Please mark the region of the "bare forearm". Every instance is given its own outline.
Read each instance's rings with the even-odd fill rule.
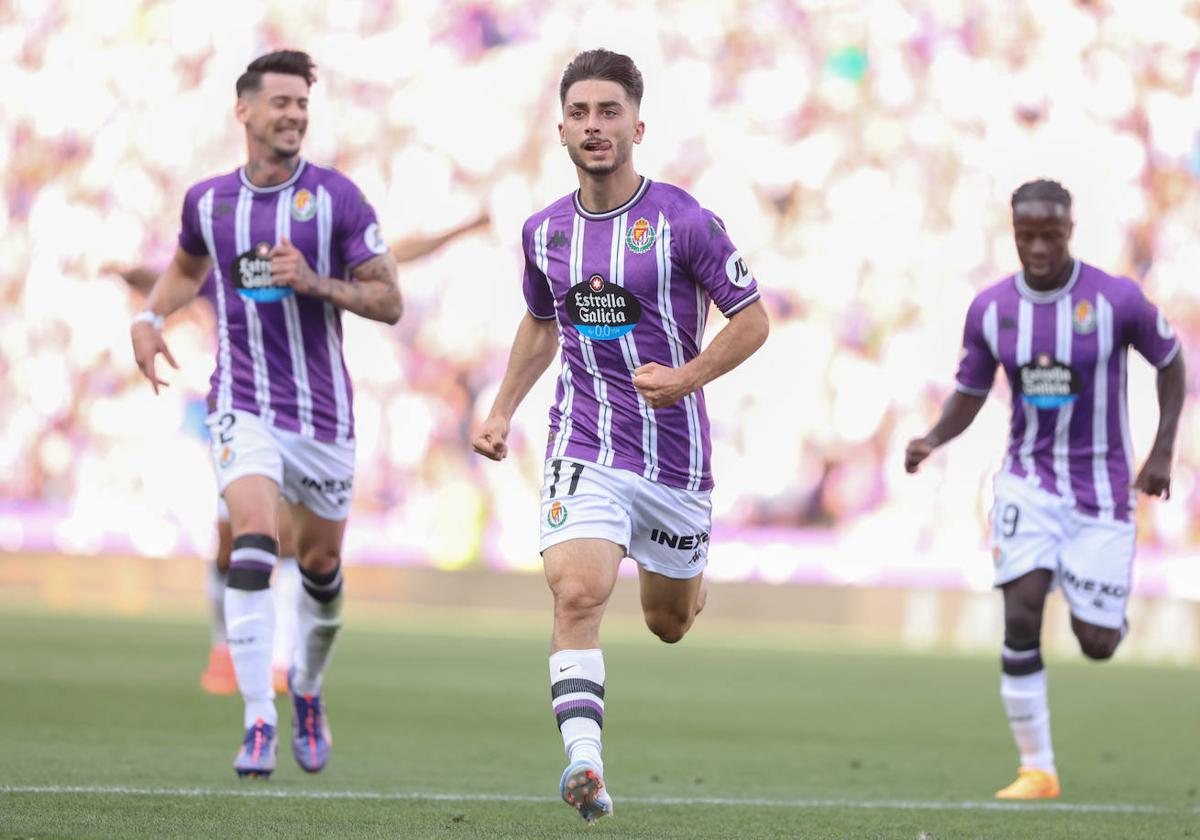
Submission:
[[[1181,349],[1169,364],[1159,370],[1157,376],[1157,392],[1159,407],[1159,423],[1152,451],[1169,459],[1173,453],[1179,421],[1186,394],[1186,370]]]
[[[691,361],[684,365],[680,370],[686,374],[691,391],[698,390],[710,382],[740,365],[763,345],[769,333],[769,322],[765,307],[760,301],[735,314],[707,347]]]
[[[397,322],[402,312],[402,303],[398,287],[368,282],[349,282],[327,277],[316,277],[313,289],[307,293],[329,302],[342,309],[371,320],[392,324]]]
[[[956,391],[945,402],[939,420],[926,436],[926,440],[935,448],[955,438],[968,428],[984,405],[987,398]]]
[[[506,371],[489,415],[510,419],[524,398],[552,361],[557,350],[557,328],[554,320],[540,320],[526,313],[519,327],[511,349]]]
[[[199,257],[181,258],[177,255],[154,284],[146,301],[146,309],[158,315],[166,317],[189,303],[196,297],[203,282],[208,266],[207,258]]]

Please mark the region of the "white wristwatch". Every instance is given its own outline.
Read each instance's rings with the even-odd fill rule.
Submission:
[[[161,332],[165,323],[165,317],[157,314],[150,310],[145,310],[140,312],[132,318],[132,323],[150,323],[157,331]]]

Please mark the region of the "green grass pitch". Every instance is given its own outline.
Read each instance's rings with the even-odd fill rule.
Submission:
[[[9,612],[0,613],[0,837],[256,837],[552,838],[567,837],[682,838],[1200,838],[1199,675],[1195,669],[1090,663],[1058,657],[1049,662],[1053,725],[1065,794],[1058,804],[998,805],[990,795],[1013,777],[1016,758],[999,704],[995,656],[922,656],[848,650],[795,649],[746,638],[733,642],[710,627],[674,648],[630,632],[614,633],[606,645],[608,705],[604,736],[606,773],[617,814],[590,829],[557,798],[557,782],[565,762],[549,706],[545,635],[540,628],[482,624],[466,613],[439,621],[383,624],[349,619],[326,688],[336,747],[326,772],[309,777],[297,767],[284,740],[274,779],[240,783],[230,766],[240,735],[240,701],[206,696],[197,688],[208,636],[198,617],[126,620]],[[279,699],[281,731],[288,731],[288,705]]]

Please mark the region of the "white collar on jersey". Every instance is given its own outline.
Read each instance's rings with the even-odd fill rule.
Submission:
[[[239,177],[244,187],[256,193],[265,194],[277,192],[295,184],[303,172],[306,166],[306,162],[302,157],[295,171],[286,181],[276,185],[265,187],[260,187],[255,185],[250,181],[245,172],[245,166],[239,167],[238,172]]]
[[[651,183],[650,179],[643,176],[641,183],[631,198],[618,208],[602,213],[593,213],[585,209],[581,202],[579,189],[573,195],[573,200],[576,213],[591,221],[601,221],[615,218],[626,212],[641,200]]]
[[[1030,288],[1025,280],[1024,271],[1019,272],[1016,276],[1016,285],[1019,293],[1034,303],[1046,303],[1055,301],[1064,295],[1069,293],[1077,282],[1080,273],[1081,263],[1078,259],[1075,259],[1072,273],[1067,283],[1058,289],[1046,292],[1038,291]]]

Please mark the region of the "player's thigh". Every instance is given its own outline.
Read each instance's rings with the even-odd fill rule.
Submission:
[[[352,442],[341,443],[329,441],[320,441],[281,429],[273,429],[272,433],[278,444],[283,463],[283,480],[280,492],[289,503],[306,509],[320,519],[331,521],[344,521],[349,517],[355,469],[355,448]],[[304,553],[301,536],[296,533],[297,551]]]
[[[296,545],[295,549],[298,562],[302,568],[315,574],[324,575],[334,571],[340,563],[342,546],[346,525],[346,519],[336,520],[326,519],[303,505],[290,505]]]
[[[639,564],[640,599],[643,611],[648,620],[655,617],[681,624],[687,624],[695,617],[704,580],[702,572],[687,578],[678,578],[670,577],[650,571]]]
[[[219,490],[229,512],[230,527],[234,536],[249,533],[275,534],[279,489],[283,475],[283,462],[279,448],[268,426],[258,416],[239,410],[212,413],[206,420]]]
[[[1106,521],[1076,513],[1077,527],[1072,535],[1063,545],[1059,581],[1073,617],[1084,624],[1116,631],[1123,625],[1131,587],[1131,575],[1136,543],[1136,528],[1132,522]]]
[[[661,485],[638,476],[631,510],[632,532],[629,554],[638,564],[640,569],[656,576],[648,578],[643,574],[643,605],[648,597],[645,582],[659,577],[670,580],[686,580],[700,577],[707,564],[711,523],[711,495],[709,491],[693,491]],[[677,587],[670,587],[665,583],[661,586],[652,585],[651,592],[674,592]],[[687,589],[698,591],[697,583]]]
[[[628,505],[633,491],[630,472],[568,459],[554,458],[546,461],[541,496],[539,550],[545,559],[550,548],[569,541],[602,541],[617,546],[622,560],[630,543],[631,523]]]
[[[542,551],[544,569],[548,585],[554,596],[556,612],[588,611],[602,609],[611,595],[617,579],[619,567],[625,555],[624,547],[606,539],[581,537],[557,542]]]
[[[222,498],[221,505],[224,509],[224,515],[218,518],[218,540],[215,561],[218,571],[223,573],[228,571],[232,547],[232,531],[229,520],[228,510]]]
[[[1002,474],[995,479],[995,500],[991,515],[991,541],[995,575],[994,585],[1000,588],[1038,569],[1045,569],[1053,574],[1057,572],[1067,513],[1061,500],[1032,486],[1023,479],[1007,474]]]
[[[277,521],[279,553],[280,557],[295,557],[297,553],[295,534],[293,506],[285,501],[279,507],[278,523]]]

